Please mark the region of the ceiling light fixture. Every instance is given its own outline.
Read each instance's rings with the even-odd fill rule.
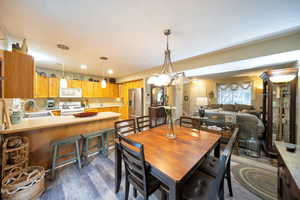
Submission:
[[[270,81],[274,83],[278,83],[289,82],[293,80],[294,78],[295,80],[296,75],[294,74],[288,74],[290,75],[286,74],[288,75],[274,75],[270,77]]]
[[[102,73],[103,79],[101,81],[101,86],[102,88],[106,88],[107,87],[107,83],[104,75],[104,65],[102,68]],[[100,57],[100,59],[104,61],[108,60],[108,58],[106,57]]]
[[[64,71],[65,65],[63,62],[62,67],[62,71],[63,75],[61,80],[60,78],[60,88],[67,88],[68,86],[67,80],[66,79],[64,75]],[[69,47],[63,44],[57,44],[57,46],[58,48],[66,51],[67,50],[69,50]]]
[[[155,74],[150,77],[149,78],[147,82],[148,84],[152,84],[156,86],[166,86],[176,84],[176,80],[180,77],[184,77],[184,73],[183,72],[177,73],[174,70],[172,65],[171,56],[171,52],[169,49],[169,35],[171,34],[171,30],[170,29],[166,29],[164,32],[164,36],[165,35],[167,39],[166,44],[165,56],[163,65],[161,66],[161,70],[160,74]]]
[[[80,64],[80,68],[83,69],[87,69],[87,65],[82,64],[81,66]]]

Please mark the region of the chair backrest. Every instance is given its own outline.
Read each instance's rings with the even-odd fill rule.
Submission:
[[[144,148],[142,144],[133,141],[120,135],[118,135],[119,139],[119,141],[122,157],[123,160],[125,165],[125,172],[129,182],[144,196],[148,194],[147,187],[148,189],[148,182],[146,172],[146,168],[144,156]]]
[[[230,163],[231,156],[233,149],[233,147],[237,139],[239,131],[239,129],[237,126],[234,130],[232,135],[223,152],[222,155],[226,156],[226,164],[225,162],[226,168],[227,168]]]
[[[143,117],[138,117],[136,118],[138,131],[141,131],[152,128],[152,124],[150,116],[141,116]]]
[[[225,175],[229,165],[230,165],[230,161],[233,148],[234,145],[236,141],[238,135],[239,129],[240,128],[236,127],[231,137],[222,154],[219,160],[218,160],[220,168],[219,169],[217,173],[214,185],[214,192],[213,190],[210,194],[210,197],[207,199],[218,199],[217,197],[221,195],[223,195],[223,186]]]
[[[210,192],[209,195],[208,199],[211,200],[215,200],[219,199],[218,197],[220,196],[223,191],[223,185],[226,172],[226,164],[227,156],[223,154],[222,155],[218,161],[220,167],[217,173],[216,178],[214,182],[213,189],[214,190]]]
[[[193,120],[191,117],[181,116],[180,119],[180,126],[186,127],[189,128],[193,128],[194,127]]]
[[[114,127],[115,125],[115,130],[116,134],[127,135],[132,133],[136,133],[136,128],[135,119],[126,119],[128,120],[123,120],[115,122]]]

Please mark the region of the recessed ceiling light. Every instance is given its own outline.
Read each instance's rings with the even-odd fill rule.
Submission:
[[[87,69],[87,65],[82,65],[84,64],[80,65],[80,68],[83,69]]]
[[[111,69],[110,69],[106,72],[109,74],[113,74],[113,70]]]

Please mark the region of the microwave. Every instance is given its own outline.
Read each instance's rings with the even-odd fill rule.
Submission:
[[[82,96],[82,89],[80,88],[60,88],[60,95],[58,95],[62,98],[81,98]]]

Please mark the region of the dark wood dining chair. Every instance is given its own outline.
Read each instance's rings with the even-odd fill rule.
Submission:
[[[140,132],[144,130],[151,129],[152,127],[151,117],[149,116],[140,116],[142,117],[137,117],[136,119],[138,131]]]
[[[225,168],[226,168],[226,173],[225,177],[227,181],[229,192],[229,193],[232,198],[233,194],[231,180],[231,166],[230,168],[231,162],[231,155],[233,151],[233,149],[238,137],[239,128],[236,127],[232,135],[223,152],[223,154],[227,154],[229,155],[227,160]],[[214,156],[209,156],[205,161],[200,167],[199,170],[210,175],[211,176],[216,177],[216,176],[219,166],[218,158],[212,157]]]
[[[224,200],[224,190],[223,183],[224,177],[226,172],[225,165],[227,159],[227,155],[222,155],[218,161],[220,167],[215,178],[203,172],[198,170],[184,183],[182,193],[182,199],[187,200]]]
[[[136,128],[135,119],[126,119],[128,120],[124,120],[118,121],[114,123],[115,128],[115,132],[117,136],[119,134],[124,135],[135,134],[136,132]]]
[[[145,200],[147,200],[149,196],[153,193],[159,188],[162,192],[162,199],[166,199],[166,194],[161,186],[161,182],[149,173],[149,166],[146,164],[144,156],[144,148],[142,144],[133,141],[118,134],[122,158],[124,162],[125,166],[125,200],[128,200],[130,185],[132,185],[134,189],[134,196],[137,197],[137,191],[143,196]]]
[[[208,162],[205,162],[204,166],[203,166],[197,171],[195,173],[190,180],[189,180],[184,188],[183,199],[189,200],[190,199],[210,199],[208,200],[215,199],[219,199],[224,200],[224,179],[227,179],[228,186],[232,192],[231,184],[230,169],[230,163],[233,147],[237,139],[239,128],[235,128],[234,132],[223,152],[221,157],[219,159],[213,158],[208,158]]]
[[[191,117],[181,116],[180,119],[180,126],[188,128],[194,128],[194,126],[193,119]]]

